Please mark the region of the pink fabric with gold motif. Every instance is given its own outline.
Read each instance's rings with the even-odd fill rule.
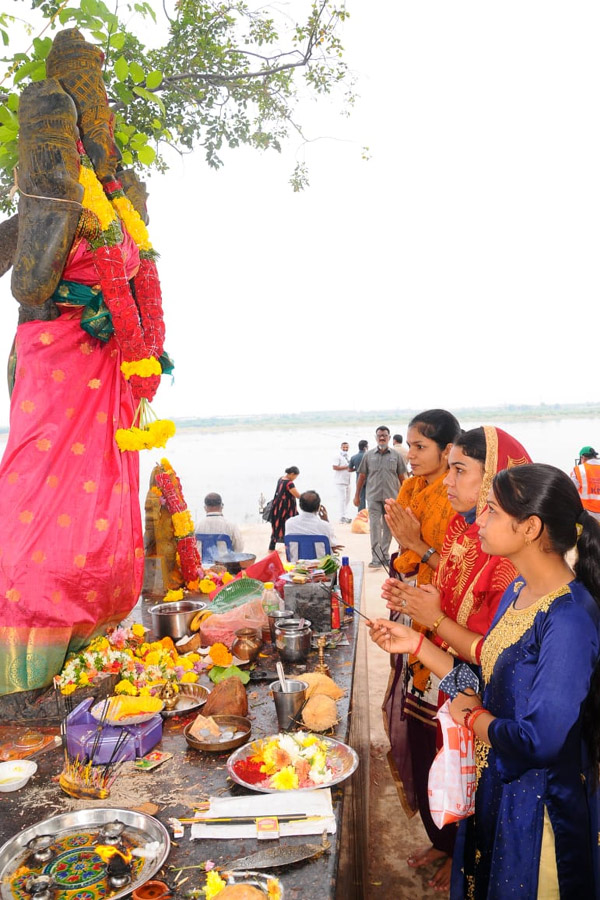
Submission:
[[[79,649],[106,625],[120,621],[133,607],[139,595],[143,570],[143,544],[138,492],[139,470],[137,453],[120,453],[114,438],[116,427],[130,427],[134,413],[131,391],[120,370],[121,355],[113,336],[106,345],[85,334],[76,318],[63,316],[51,322],[29,322],[18,327],[16,380],[12,398],[10,435],[0,467],[0,645],[0,694],[44,685],[58,672],[68,651]]]

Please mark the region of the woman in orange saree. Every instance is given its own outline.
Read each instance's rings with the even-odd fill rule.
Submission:
[[[469,430],[457,439],[449,455],[449,470],[444,479],[449,502],[457,513],[449,523],[432,583],[413,587],[391,578],[384,583],[383,592],[389,609],[411,617],[419,630],[428,630],[443,648],[450,647],[464,659],[478,664],[480,648],[503,593],[516,574],[513,566],[507,560],[482,553],[475,519],[485,504],[490,484],[497,471],[532,461],[522,445],[501,429],[488,426]],[[432,846],[408,860],[410,866],[422,866],[440,858],[445,861],[432,883],[440,891],[448,890],[449,885],[451,857],[456,831],[454,825],[438,830],[430,818],[427,789],[428,772],[437,750],[437,724],[434,718],[439,706],[438,679],[422,667],[418,659],[403,657],[408,672],[411,666],[420,675],[427,673],[427,679],[394,677],[385,705],[392,755],[409,814],[420,813]]]

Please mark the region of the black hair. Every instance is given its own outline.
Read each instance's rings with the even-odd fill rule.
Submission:
[[[529,464],[500,471],[494,478],[493,489],[496,499],[503,510],[518,521],[523,521],[530,516],[537,516],[541,521],[544,534],[550,550],[562,555],[577,544],[578,557],[574,567],[576,577],[587,589],[600,607],[600,525],[590,513],[584,509],[575,484],[561,469],[545,464]],[[592,677],[590,689],[583,708],[583,734],[589,746],[596,779],[600,760],[600,660]]]
[[[359,451],[365,450],[368,446],[368,441],[366,440],[360,440],[358,444],[358,447]]]
[[[376,433],[380,431],[385,431],[389,434],[390,433],[390,429],[387,426],[383,425],[384,426],[378,426],[375,430]]]
[[[204,506],[210,508],[220,508],[223,504],[221,495],[215,492],[210,492],[212,493],[207,494],[204,500]]]
[[[287,475],[293,474],[297,475],[301,474],[299,468],[295,466],[288,467],[290,468],[285,469],[285,474],[289,474]]]
[[[403,436],[400,434],[394,434],[392,440],[397,443],[402,444],[403,440]]]
[[[454,442],[455,446],[459,447],[466,456],[477,460],[484,465],[486,461],[487,449],[485,434],[483,427],[480,426],[466,431],[461,431]]]
[[[415,427],[424,436],[434,441],[443,451],[449,443],[455,443],[461,432],[459,423],[453,414],[443,409],[431,409],[422,412],[412,418],[408,427]]]
[[[321,505],[321,499],[318,493],[313,490],[309,490],[300,494],[299,503],[300,509],[307,512],[314,513],[318,512]]]

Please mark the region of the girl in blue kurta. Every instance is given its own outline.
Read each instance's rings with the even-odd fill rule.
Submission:
[[[454,720],[473,728],[476,737],[478,782],[474,816],[462,823],[455,852],[451,898],[483,900],[573,898],[584,900],[600,896],[596,870],[599,845],[595,808],[600,736],[600,670],[597,665],[600,651],[600,526],[583,508],[575,487],[566,474],[553,467],[535,464],[502,471],[495,477],[487,508],[479,519],[482,550],[510,558],[521,576],[507,589],[483,646],[482,657],[483,696],[460,693],[450,705]],[[578,560],[572,572],[563,556],[576,543]]]

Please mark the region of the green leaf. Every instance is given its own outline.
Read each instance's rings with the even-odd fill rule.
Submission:
[[[151,165],[154,161],[156,157],[156,152],[151,146],[146,145],[137,150],[137,156],[140,162],[146,165]]]
[[[25,78],[35,72],[41,70],[45,73],[45,61],[34,59],[25,64],[20,67],[14,77],[14,84],[20,83]]]
[[[134,94],[158,105],[164,115],[166,112],[164,104],[158,96],[153,94],[144,88],[140,87],[134,87],[133,90]]]
[[[15,134],[18,129],[18,121],[16,115],[9,110],[4,104],[0,108],[0,123],[7,126],[12,125],[14,126]]]
[[[7,141],[11,141],[15,139],[17,135],[18,129],[3,124],[0,128],[0,141],[6,142]]]
[[[129,135],[121,130],[115,132],[115,139],[118,141],[120,146],[123,147],[127,145],[129,141]]]
[[[122,162],[126,165],[133,165],[134,159],[132,153],[125,149],[122,153]]]
[[[126,105],[130,104],[133,100],[134,96],[130,90],[122,83],[116,82],[113,86],[114,91],[122,102]]]
[[[120,82],[124,82],[127,78],[129,74],[129,66],[126,59],[122,56],[115,61],[114,66],[114,70],[116,76]]]
[[[208,673],[209,678],[216,684],[230,677],[235,677],[239,678],[243,685],[249,681],[250,677],[248,672],[243,671],[235,665],[232,665],[226,668],[221,666],[213,666]]]
[[[4,46],[7,46],[9,43],[9,38],[8,34],[4,29],[0,29],[0,32]]]
[[[117,32],[109,36],[109,43],[111,48],[118,50],[122,49],[126,41],[126,35],[122,32]]]
[[[15,112],[19,109],[19,95],[15,93],[11,93],[8,98],[7,105],[9,109]]]
[[[34,38],[33,43],[36,58],[40,60],[45,60],[49,53],[53,43],[50,37],[43,38],[45,39]]]
[[[98,43],[104,45],[107,40],[107,34],[101,31],[92,31],[91,34],[95,39]]]
[[[130,140],[130,145],[132,149],[137,150],[146,145],[148,140],[146,135],[144,133],[138,132],[133,134]]]
[[[147,74],[146,79],[146,87],[150,90],[158,87],[161,83],[163,79],[163,73],[159,70],[153,70]]]
[[[139,84],[143,82],[145,78],[145,73],[143,68],[139,64],[132,60],[129,64],[129,73],[133,79],[134,83]]]

